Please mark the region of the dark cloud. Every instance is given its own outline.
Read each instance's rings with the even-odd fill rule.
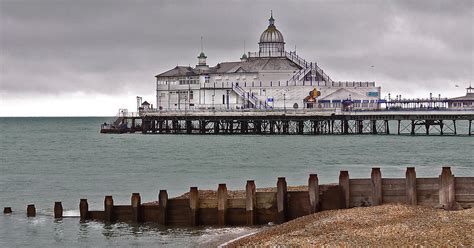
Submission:
[[[273,10],[277,26],[285,37],[287,50],[293,50],[295,45],[299,54],[311,61],[317,61],[335,80],[377,80],[385,92],[390,91],[404,92],[423,89],[442,92],[455,83],[465,85],[473,78],[473,12],[473,1],[386,1],[371,0],[349,1],[223,1],[216,0],[196,1],[62,1],[58,0],[28,1],[0,0],[0,61],[1,65],[0,92],[5,95],[87,92],[109,94],[114,94],[132,91],[137,94],[148,94],[153,91],[154,81],[153,76],[178,64],[195,65],[200,48],[200,35],[204,36],[206,54],[211,65],[224,61],[238,60],[243,51],[244,39],[248,51],[255,51],[260,33],[266,28],[269,11]]]

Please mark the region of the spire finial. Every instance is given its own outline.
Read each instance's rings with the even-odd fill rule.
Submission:
[[[274,20],[272,10],[271,11],[271,16],[269,20],[269,25],[274,25]]]

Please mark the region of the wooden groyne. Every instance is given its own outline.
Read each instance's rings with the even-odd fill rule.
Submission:
[[[440,177],[426,178],[417,178],[415,168],[408,167],[404,178],[383,178],[380,168],[372,168],[371,178],[350,178],[348,171],[341,171],[338,184],[319,184],[317,174],[310,174],[306,190],[290,191],[284,177],[278,178],[275,191],[260,192],[252,180],[247,181],[243,197],[231,197],[225,184],[218,184],[217,197],[200,197],[198,187],[191,187],[186,197],[174,198],[169,198],[166,190],[160,190],[158,196],[158,204],[142,204],[139,193],[132,193],[130,205],[115,205],[112,196],[106,196],[104,200],[104,210],[89,210],[87,200],[81,198],[80,205],[81,220],[96,220],[110,222],[118,221],[135,222],[155,222],[163,225],[178,226],[190,226],[205,225],[228,226],[254,225],[271,223],[282,223],[306,215],[325,210],[379,205],[387,203],[397,203],[413,205],[422,205],[443,208],[448,210],[474,207],[474,177],[455,177],[451,172],[450,167],[443,167]]]

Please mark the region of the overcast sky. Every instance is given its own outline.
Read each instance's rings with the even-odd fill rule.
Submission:
[[[200,51],[200,37],[204,36],[204,49],[210,65],[225,61],[237,61],[243,53],[245,40],[247,51],[257,51],[259,35],[267,28],[270,10],[273,10],[276,26],[284,35],[287,50],[296,50],[305,60],[316,62],[335,80],[362,81],[376,81],[382,88],[382,98],[389,92],[409,97],[426,97],[431,93],[448,97],[464,95],[465,89],[473,79],[474,63],[474,0],[383,1],[377,0],[345,1],[330,0],[292,1],[228,1],[216,0],[194,1],[159,1],[37,0],[0,0],[0,116],[113,115],[119,107],[135,108],[135,96],[139,95],[154,102],[155,75],[178,65],[195,65]]]

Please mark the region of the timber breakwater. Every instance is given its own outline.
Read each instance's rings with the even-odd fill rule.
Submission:
[[[453,210],[474,207],[474,177],[455,177],[452,173],[450,167],[443,167],[441,173],[438,177],[426,178],[417,178],[414,167],[407,167],[405,177],[395,178],[383,178],[380,168],[373,168],[370,178],[350,178],[348,171],[340,171],[338,183],[330,184],[320,184],[317,174],[309,174],[307,186],[299,187],[288,187],[284,177],[279,177],[275,188],[259,190],[253,180],[248,180],[244,191],[228,191],[225,184],[219,184],[215,194],[201,194],[197,187],[191,187],[189,192],[180,197],[169,198],[166,190],[160,190],[157,203],[142,204],[140,194],[132,193],[130,205],[119,205],[114,203],[112,196],[105,196],[103,210],[89,210],[88,199],[81,199],[79,205],[81,221],[94,220],[98,221],[113,222],[117,221],[138,223],[145,222],[153,222],[169,226],[196,226],[200,225],[231,226],[257,225],[270,223],[282,223],[303,216],[322,211],[357,207],[381,205],[387,203],[397,203],[428,206]],[[54,218],[63,218],[62,207],[60,202],[54,202]],[[31,203],[27,208],[27,216],[35,217],[35,207]],[[6,206],[3,213],[8,214],[13,211]]]

